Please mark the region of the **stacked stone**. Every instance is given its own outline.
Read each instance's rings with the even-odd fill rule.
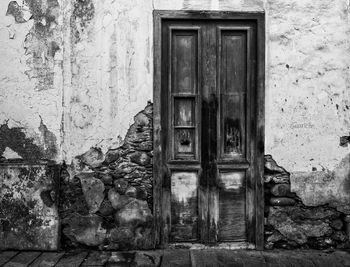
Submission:
[[[290,174],[283,168],[277,165],[277,164],[270,155],[265,155],[265,173],[264,177],[265,187],[265,249],[280,248],[309,248],[318,249],[341,248],[349,246],[348,236],[346,234],[346,225],[344,220],[346,217],[335,209],[327,206],[307,207],[301,201],[295,194],[291,192],[290,181]]]
[[[277,164],[273,159],[271,155],[265,155],[265,169],[264,180],[266,187],[271,195],[269,199],[269,204],[273,206],[286,206],[293,205],[296,203],[295,199],[295,195],[291,193],[290,188],[290,174],[283,168],[277,165]]]
[[[92,148],[85,153],[75,158],[70,172],[74,174],[72,179],[68,171],[63,169],[61,180],[60,213],[62,220],[63,246],[82,246],[97,247],[101,249],[146,249],[152,247],[152,158],[153,154],[152,139],[153,132],[152,111],[152,104],[148,103],[145,109],[137,114],[134,118],[134,122],[129,128],[122,146],[115,149],[111,149],[105,154],[98,148]]]

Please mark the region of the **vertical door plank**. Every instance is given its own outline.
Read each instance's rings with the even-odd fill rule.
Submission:
[[[166,181],[171,179],[170,178],[168,172],[165,172],[165,174],[163,178],[162,199],[162,204],[161,202],[162,208],[162,224],[161,224],[163,232],[162,239],[162,244],[168,244],[170,240],[171,224],[171,196],[170,187],[166,186],[169,182]]]
[[[253,37],[249,34],[253,25],[244,25],[231,22],[226,23],[218,23],[217,28],[217,34],[218,44],[217,48],[218,62],[217,72],[218,86],[217,93],[219,96],[219,108],[217,126],[218,163],[220,167],[218,171],[219,177],[227,173],[231,173],[231,179],[226,180],[226,185],[221,182],[219,185],[219,228],[218,241],[236,241],[247,240],[247,234],[254,236],[255,228],[254,214],[255,200],[255,196],[254,192],[255,188],[255,176],[251,174],[255,160],[251,155],[251,149],[249,141],[254,139],[250,134],[251,119],[249,115],[255,113],[251,104],[251,91],[255,89],[251,85],[251,50],[250,44]],[[238,169],[241,169],[244,174],[244,180],[240,189],[234,189],[237,185],[230,189],[226,188],[229,183],[235,183],[234,174]],[[245,167],[241,167],[240,163],[245,163]]]
[[[7,262],[17,254],[20,252],[17,251],[4,251],[0,252],[0,266],[1,266]]]
[[[5,265],[4,263],[4,267],[26,267],[36,259],[41,253],[42,252],[22,252],[18,254],[8,262]]]
[[[154,45],[154,64],[153,99],[154,103],[153,108],[153,151],[154,155],[153,166],[153,197],[154,201],[153,206],[153,214],[154,246],[164,243],[160,236],[163,234],[162,221],[163,220],[162,213],[162,181],[163,175],[162,152],[161,148],[162,146],[161,123],[161,89],[162,87],[161,80],[162,75],[161,70],[162,63],[161,58],[162,49],[161,44],[161,19],[160,14],[155,10],[153,14],[154,26],[154,37],[153,41]]]
[[[167,166],[167,159],[169,156],[169,152],[167,148],[170,136],[169,130],[168,98],[169,100],[169,70],[170,66],[169,55],[169,49],[170,45],[168,25],[158,17],[159,26],[155,29],[159,33],[154,47],[159,49],[155,52],[158,56],[158,61],[155,67],[155,72],[157,84],[155,90],[155,100],[156,100],[154,112],[156,116],[154,119],[154,138],[154,160],[155,180],[158,182],[155,184],[157,194],[155,199],[161,201],[158,204],[160,208],[159,215],[160,221],[158,225],[160,233],[160,247],[166,246],[169,242],[169,238],[171,227],[170,194],[170,171]]]
[[[216,88],[216,29],[214,24],[207,23],[203,32],[202,73],[203,84],[202,91],[202,104],[205,108],[206,113],[203,117],[202,123],[203,139],[207,139],[208,141],[202,145],[202,156],[204,160],[202,164],[203,168],[206,168],[205,177],[207,180],[209,194],[208,197],[209,204],[208,205],[208,242],[213,243],[217,240],[218,205],[217,174],[216,163],[217,157],[216,153],[217,131],[216,133],[217,117],[217,109],[218,105],[217,101]]]
[[[251,226],[255,228],[255,240],[251,241],[255,243],[257,249],[263,250],[264,246],[264,184],[263,180],[264,168],[264,153],[265,131],[265,14],[257,14],[257,31],[256,35],[257,35],[256,45],[253,44],[256,55],[257,63],[257,70],[251,73],[252,79],[257,88],[255,89],[257,96],[256,110],[257,125],[255,147],[256,151],[254,154],[256,164],[255,185],[255,189],[254,194],[256,199],[255,206],[256,204],[255,215],[255,225]],[[256,62],[252,61],[253,65]]]
[[[59,253],[53,252],[44,252],[37,258],[36,258],[34,262],[29,265],[31,267],[51,267],[55,266],[55,265],[64,254],[64,252],[57,252]]]
[[[203,25],[201,31],[201,63],[199,75],[199,81],[200,89],[201,97],[200,95],[201,109],[201,123],[200,127],[201,131],[201,166],[200,185],[199,189],[200,195],[199,201],[200,211],[200,236],[201,242],[205,243],[208,242],[209,215],[209,193],[208,186],[209,164],[209,130],[209,122],[208,120],[210,111],[209,108],[209,87],[207,83],[208,70],[206,66],[210,64],[210,58],[208,58],[207,48],[209,45],[207,37],[208,35],[208,31],[207,27]]]

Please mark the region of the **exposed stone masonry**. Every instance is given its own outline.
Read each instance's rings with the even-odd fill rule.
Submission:
[[[123,145],[116,149],[111,149],[105,154],[98,148],[94,147],[85,153],[76,157],[71,166],[63,166],[61,176],[61,200],[59,209],[62,220],[62,243],[63,247],[87,246],[102,249],[116,249],[120,250],[152,248],[152,148],[152,104],[148,103],[145,109],[137,114],[125,137]],[[276,163],[270,155],[265,155],[265,215],[266,219],[265,228],[265,248],[309,248],[320,249],[349,247],[347,231],[347,219],[346,215],[327,205],[312,207],[304,205],[301,200],[296,194],[291,192],[290,179],[290,174]]]
[[[311,207],[305,206],[297,195],[291,192],[290,181],[290,174],[283,168],[277,165],[270,154],[265,156],[265,215],[266,219],[265,228],[265,249],[280,248],[307,248],[320,249],[343,248],[350,246],[347,231],[346,215],[327,205]]]
[[[75,158],[72,166],[64,168],[61,175],[61,202],[59,208],[62,220],[62,242],[64,247],[83,246],[97,247],[101,249],[142,249],[151,248],[152,244],[152,151],[152,104],[148,103],[144,110],[138,113],[134,118],[134,123],[129,128],[122,146],[116,149],[111,149],[105,154],[98,148],[92,148],[85,153]],[[69,172],[74,173],[72,178]]]

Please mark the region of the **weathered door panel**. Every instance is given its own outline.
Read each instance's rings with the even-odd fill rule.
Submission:
[[[256,179],[260,179],[254,168],[257,163],[256,156],[256,128],[255,124],[258,101],[254,100],[256,96],[257,40],[257,20],[203,19],[166,19],[161,22],[161,41],[159,45],[161,52],[160,71],[160,111],[162,150],[164,156],[156,167],[163,171],[159,182],[162,186],[161,196],[162,206],[161,214],[162,218],[161,243],[178,242],[212,243],[246,241],[254,242],[255,228],[255,217]]]
[[[203,218],[200,201],[203,194],[201,190],[200,147],[200,143],[201,137],[199,128],[201,117],[199,98],[199,88],[200,36],[200,26],[184,25],[186,24],[174,25],[169,24],[162,37],[166,40],[165,48],[168,60],[165,64],[168,66],[167,91],[167,106],[164,110],[164,114],[167,114],[167,130],[166,165],[170,188],[167,189],[171,196],[169,205],[171,210],[170,219],[166,218],[170,223],[169,229],[170,241],[175,242],[181,242],[185,241],[198,242],[202,239],[199,231],[201,222]]]
[[[168,67],[168,91],[167,104],[164,108],[168,115],[168,143],[166,148],[168,152],[166,163],[170,173],[171,214],[170,225],[170,240],[176,242],[209,242],[209,243],[246,240],[246,172],[249,172],[250,161],[249,141],[249,131],[247,99],[250,95],[250,52],[253,47],[248,47],[252,37],[249,32],[253,30],[249,26],[220,24],[220,22],[193,22],[189,24],[185,22],[172,21],[167,24],[163,41],[167,49]],[[237,163],[241,169],[237,171]],[[241,166],[242,161],[246,166]]]
[[[219,95],[217,129],[218,133],[217,144],[217,169],[219,194],[218,201],[219,201],[218,232],[217,241],[224,242],[245,240],[249,239],[247,235],[251,230],[252,226],[247,217],[253,210],[252,204],[250,199],[255,197],[251,194],[252,184],[251,166],[253,161],[251,144],[252,138],[251,133],[255,118],[252,116],[254,107],[251,101],[255,78],[252,74],[255,72],[256,52],[256,40],[255,36],[256,30],[254,25],[230,25],[226,24],[218,24],[216,30],[218,42],[217,50],[218,62],[218,70],[217,94]]]
[[[219,206],[219,216],[217,224],[218,232],[218,241],[237,241],[246,240],[246,204],[245,171],[223,170],[219,172],[218,192],[219,196],[218,198]]]
[[[171,241],[198,241],[198,174],[195,172],[177,171],[172,172],[171,191]]]

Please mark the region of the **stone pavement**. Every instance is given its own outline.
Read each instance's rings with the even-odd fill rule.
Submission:
[[[329,252],[310,250],[278,250],[259,252],[261,251],[212,249],[204,250],[189,250],[174,249],[170,250],[141,251],[127,252],[113,252],[87,251],[81,250],[65,252],[51,252],[29,251],[22,252],[14,251],[6,251],[0,252],[0,266],[9,267],[46,267],[53,266],[57,267],[100,266],[113,266],[152,267],[156,266],[167,267],[184,267],[188,266],[205,267],[227,266],[238,267],[321,267],[333,267],[350,266],[350,253],[346,251],[339,251]]]

